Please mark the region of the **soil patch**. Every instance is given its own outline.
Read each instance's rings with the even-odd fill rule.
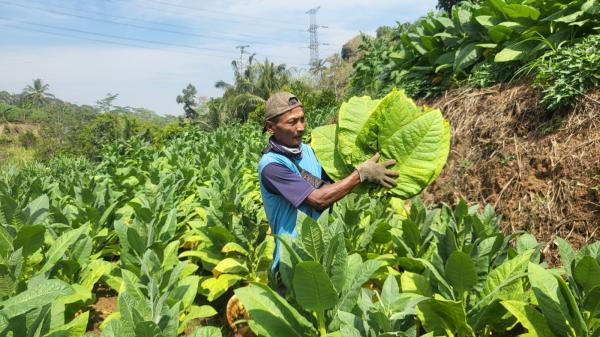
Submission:
[[[29,123],[0,123],[0,135],[15,136],[29,132],[33,133],[34,135],[39,136],[41,126],[39,124]]]
[[[99,336],[101,333],[100,325],[109,315],[117,310],[117,300],[118,294],[112,289],[99,285],[95,292],[96,298],[97,298],[96,303],[90,306],[90,318],[88,322],[87,332]]]

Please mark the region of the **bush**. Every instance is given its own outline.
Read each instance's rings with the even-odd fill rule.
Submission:
[[[262,103],[257,106],[255,110],[250,113],[248,118],[249,122],[253,122],[262,125],[265,112],[265,105],[266,104]]]
[[[21,145],[27,149],[35,147],[37,143],[37,137],[30,131],[26,131],[28,132],[23,133],[18,136],[18,140]]]
[[[284,91],[289,91],[298,97],[302,103],[305,112],[315,109],[327,109],[333,106],[337,106],[338,104],[334,90],[328,89],[324,89],[318,90],[306,83],[300,80],[296,80],[289,85],[284,86],[281,90]]]
[[[41,161],[46,162],[60,155],[68,152],[64,145],[59,144],[56,140],[52,139],[45,139],[36,146],[35,153],[35,159]]]
[[[14,141],[9,137],[5,135],[1,134],[0,134],[0,145],[7,145],[12,143]]]
[[[110,144],[120,138],[122,132],[120,125],[118,116],[106,113],[104,113],[99,115],[85,127],[80,134],[81,142],[81,154],[87,155],[90,159],[100,154],[100,152],[103,146]]]
[[[439,96],[443,91],[447,89],[449,80],[442,77],[434,77],[433,79],[429,79],[419,74],[413,74],[409,72],[403,72],[398,81],[399,83],[398,87],[405,90],[407,96],[415,98],[417,97],[426,98]]]
[[[182,135],[185,130],[186,129],[178,124],[180,123],[175,122],[167,125],[162,128],[159,133],[157,140],[157,142],[160,142],[173,139]]]
[[[587,37],[580,42],[568,47],[560,48],[546,54],[534,63],[537,73],[534,84],[543,90],[543,94],[542,103],[551,111],[563,106],[573,106],[578,96],[584,94],[590,88],[600,85],[600,35],[592,35]]]

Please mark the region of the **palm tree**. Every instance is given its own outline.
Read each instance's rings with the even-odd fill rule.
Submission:
[[[249,113],[265,102],[272,93],[281,89],[284,85],[289,84],[291,76],[285,65],[281,64],[277,65],[267,59],[261,63],[254,63],[254,54],[248,58],[248,63],[245,69],[240,69],[236,61],[232,61],[232,66],[234,73],[234,83],[232,84],[222,81],[215,82],[215,88],[224,89],[223,100],[223,107],[227,114],[243,122],[247,120]]]
[[[310,73],[318,80],[316,81],[320,81],[322,74],[323,71],[327,69],[325,65],[326,64],[326,60],[322,59],[318,59],[310,65]]]
[[[269,62],[266,58],[264,62],[257,65],[258,71],[256,82],[257,90],[260,96],[267,98],[274,92],[278,90],[287,84],[289,84],[291,76],[289,71],[284,64],[275,65],[273,62]]]
[[[42,80],[38,78],[38,79],[33,80],[33,85],[27,85],[27,87],[23,89],[23,94],[25,95],[25,99],[38,107],[47,103],[49,99],[54,98],[53,94],[47,92],[49,88],[49,84],[44,84]]]
[[[1,108],[1,114],[5,123],[9,123],[8,114],[13,108],[11,107]]]

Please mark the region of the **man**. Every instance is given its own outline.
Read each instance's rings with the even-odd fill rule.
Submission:
[[[265,121],[265,130],[272,134],[259,162],[258,169],[262,198],[272,233],[279,235],[285,234],[296,235],[295,227],[298,209],[314,219],[318,218],[321,212],[351,192],[352,188],[363,182],[373,182],[388,188],[395,186],[398,172],[386,169],[396,163],[393,159],[378,164],[379,154],[359,165],[355,171],[345,178],[337,182],[332,182],[322,168],[312,149],[301,141],[306,125],[301,102],[290,92],[280,92],[271,96],[266,102]],[[273,272],[277,269],[280,257],[280,246],[277,239],[274,253]]]

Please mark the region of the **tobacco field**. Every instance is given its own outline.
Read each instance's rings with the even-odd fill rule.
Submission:
[[[288,290],[284,298],[269,287],[268,278],[274,244],[262,207],[256,173],[258,157],[266,139],[255,126],[247,125],[223,128],[213,133],[191,131],[157,149],[139,140],[107,149],[99,166],[85,160],[60,158],[46,165],[36,164],[20,170],[3,171],[0,182],[1,292],[0,327],[6,336],[91,336],[93,305],[99,298],[99,289],[116,297],[117,309],[102,319],[97,328],[103,336],[217,336],[228,334],[223,317],[224,303],[234,291],[251,315],[250,326],[260,336],[426,336],[598,336],[600,332],[600,242],[574,251],[566,241],[557,239],[563,268],[551,268],[540,260],[540,245],[532,235],[522,232],[503,234],[498,227],[499,218],[490,206],[470,205],[461,200],[454,208],[444,205],[431,208],[414,198],[408,205],[396,197],[356,194],[346,197],[316,221],[306,217],[299,218],[299,238],[283,237],[282,280]]]

